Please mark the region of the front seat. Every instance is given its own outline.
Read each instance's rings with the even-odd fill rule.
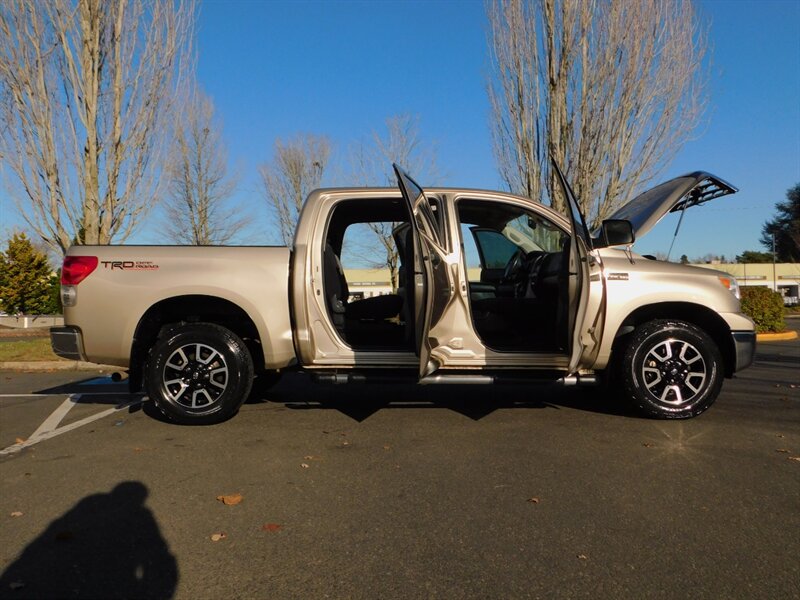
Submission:
[[[344,331],[347,321],[351,320],[364,321],[380,321],[398,316],[402,308],[403,301],[397,294],[384,295],[348,302],[349,291],[343,268],[339,258],[332,246],[328,243],[325,248],[323,266],[323,278],[325,286],[326,303],[333,319],[334,324],[340,332]]]

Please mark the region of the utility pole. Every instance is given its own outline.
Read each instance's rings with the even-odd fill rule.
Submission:
[[[772,260],[773,266],[773,283],[774,291],[777,292],[777,288],[776,265],[776,255],[775,238],[775,234],[773,231],[772,236],[772,254],[773,262]]]

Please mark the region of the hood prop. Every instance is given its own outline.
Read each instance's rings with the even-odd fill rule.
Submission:
[[[666,260],[669,261],[670,256],[684,217],[686,209],[691,206],[701,203],[701,193],[699,189],[695,187],[690,194],[690,201],[682,203],[680,210],[680,215],[667,255]]]

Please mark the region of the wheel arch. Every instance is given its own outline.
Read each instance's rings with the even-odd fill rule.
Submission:
[[[256,324],[247,312],[235,303],[219,297],[196,294],[171,297],[160,300],[145,311],[136,326],[130,350],[129,383],[132,392],[141,390],[144,364],[150,349],[164,330],[168,330],[169,326],[197,322],[213,323],[225,327],[233,332],[243,340],[247,346],[257,370],[263,368],[265,361],[262,343]]]
[[[618,357],[632,332],[641,324],[658,319],[671,319],[683,321],[693,324],[709,335],[719,348],[723,359],[725,377],[732,377],[736,363],[736,353],[729,326],[719,314],[705,306],[689,302],[664,302],[641,306],[630,313],[622,322],[616,332],[611,354],[611,361]]]

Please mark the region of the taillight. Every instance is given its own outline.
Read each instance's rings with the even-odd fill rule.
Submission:
[[[82,281],[96,269],[98,264],[98,258],[95,256],[65,256],[62,268],[61,281],[61,285],[77,285]]]

